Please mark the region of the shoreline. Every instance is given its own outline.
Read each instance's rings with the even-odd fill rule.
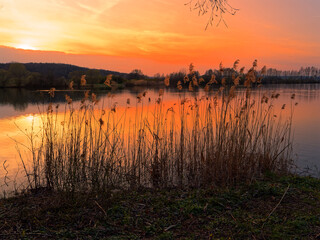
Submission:
[[[0,224],[1,232],[0,237],[7,239],[62,239],[225,239],[314,239],[320,236],[320,179],[292,175],[282,176],[267,174],[263,179],[256,181],[249,185],[241,184],[239,186],[226,188],[216,187],[201,189],[187,189],[183,190],[175,189],[158,190],[154,189],[143,189],[132,191],[115,191],[99,196],[93,196],[89,194],[61,193],[46,191],[41,191],[20,195],[6,199],[0,199]]]
[[[59,87],[54,91],[72,91],[77,92],[75,91],[98,90],[104,90],[109,91],[116,90],[131,89],[137,87],[151,88],[155,88],[162,87],[170,89],[176,89],[176,86],[165,87],[163,80],[146,79],[140,80],[128,80],[123,83],[113,83],[113,88],[106,87],[106,84],[90,84],[86,87],[71,89],[67,87],[63,88],[64,87]],[[316,79],[302,80],[299,79],[295,80],[268,80],[268,79],[262,83],[263,86],[282,85],[305,85],[320,84],[320,79]],[[4,87],[0,86],[0,89],[4,90],[9,89],[26,90],[44,92],[50,91],[50,89],[48,88],[28,87],[26,86],[16,87],[18,86],[8,86]],[[232,86],[232,84],[228,84],[225,86]],[[240,85],[239,87],[244,87]],[[218,88],[218,86],[215,87]]]

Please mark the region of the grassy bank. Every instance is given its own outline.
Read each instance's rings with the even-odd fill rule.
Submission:
[[[320,180],[311,178],[291,176],[281,177],[270,174],[263,179],[255,181],[250,186],[246,185],[229,188],[214,188],[181,190],[175,189],[155,190],[141,189],[137,191],[123,192],[114,192],[104,196],[97,197],[90,195],[56,193],[47,191],[25,194],[13,198],[0,200],[0,238],[5,239],[130,239],[316,239],[320,232]]]

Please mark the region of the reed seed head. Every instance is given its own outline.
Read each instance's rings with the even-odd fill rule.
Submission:
[[[69,89],[72,90],[73,88],[74,82],[72,80],[69,84]]]
[[[226,78],[222,78],[221,83],[224,87],[226,84]]]
[[[164,80],[165,87],[166,85],[168,87],[170,84],[170,77],[168,76],[166,76]]]
[[[219,70],[221,74],[223,74],[224,70],[222,62],[220,62],[219,66]]]
[[[217,79],[216,81],[216,77],[213,73],[211,76],[210,82],[209,80],[209,84],[214,84],[212,83],[218,84]]]
[[[96,94],[92,93],[91,96],[91,101],[96,105],[99,101],[97,98]]]
[[[238,58],[234,63],[233,65],[233,69],[236,70],[237,70],[237,68],[239,64],[240,60]]]
[[[86,75],[82,75],[81,78],[81,84],[79,85],[84,86],[86,85]]]
[[[53,98],[55,94],[55,90],[57,90],[55,88],[51,88],[49,91],[50,98],[51,96]]]
[[[191,93],[193,90],[192,82],[190,81],[188,89]]]
[[[142,99],[142,93],[140,93],[137,95],[138,103],[140,103]]]
[[[189,68],[189,74],[193,74],[194,72],[194,67],[193,63],[190,63]]]
[[[99,119],[99,122],[101,127],[104,123],[104,120],[103,122],[102,118]]]
[[[233,85],[230,89],[229,94],[229,98],[231,98],[231,99],[235,97],[236,96],[235,93],[236,87],[234,86]]]
[[[206,92],[209,92],[210,88],[210,87],[209,83],[207,83],[204,88],[205,93]]]
[[[52,103],[49,103],[47,111],[50,113],[53,111],[52,107]]]
[[[89,92],[91,91],[88,90],[84,92],[84,100],[88,100],[89,96]]]
[[[109,74],[109,76],[108,74],[104,83],[105,85],[111,88],[111,86],[112,74]]]
[[[196,76],[193,76],[192,81],[194,86],[198,86],[198,81]]]
[[[71,105],[72,101],[71,97],[66,94],[65,97],[66,100],[69,105],[70,103]]]
[[[253,64],[253,68],[257,67],[257,60],[258,59],[254,60]]]
[[[233,81],[235,86],[238,86],[240,81],[240,77],[238,76],[233,80],[235,81]]]

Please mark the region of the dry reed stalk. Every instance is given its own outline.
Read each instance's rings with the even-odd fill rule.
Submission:
[[[204,97],[191,99],[179,98],[179,103],[172,106],[166,106],[163,100],[165,91],[160,88],[158,101],[153,105],[145,105],[147,92],[137,95],[134,118],[127,116],[129,100],[125,109],[120,111],[112,104],[97,111],[98,101],[96,95],[92,93],[90,102],[88,92],[86,92],[79,109],[75,109],[71,99],[67,94],[64,114],[60,116],[57,109],[54,111],[52,107],[41,115],[41,132],[30,139],[33,165],[30,170],[26,170],[27,176],[34,176],[30,181],[30,188],[46,187],[70,192],[82,191],[104,192],[116,188],[134,188],[145,186],[158,188],[175,186],[181,188],[214,185],[232,185],[243,181],[248,182],[259,177],[266,171],[287,172],[290,163],[292,119],[275,118],[273,104],[276,99],[274,94],[269,96],[258,93],[261,101],[252,96],[250,88],[256,76],[256,71],[252,69],[247,73],[246,90],[237,92],[239,82],[235,76],[234,85],[228,90],[226,83],[214,94],[209,94],[209,85],[215,83],[215,74],[206,85],[207,90]],[[193,84],[198,81],[193,75],[193,80],[189,82],[189,91],[193,91]],[[183,83],[179,82],[177,86],[180,91]],[[190,65],[190,72],[194,73],[194,66]],[[238,68],[236,62],[234,68]],[[222,63],[220,67],[223,73]],[[36,147],[35,142],[40,143]]]

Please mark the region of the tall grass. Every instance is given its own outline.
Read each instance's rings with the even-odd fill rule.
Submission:
[[[232,185],[242,182],[250,182],[258,178],[267,171],[282,173],[288,172],[291,162],[292,138],[291,131],[292,115],[286,117],[279,114],[275,115],[274,104],[278,96],[274,93],[264,94],[259,91],[257,96],[252,96],[251,85],[258,81],[254,65],[245,76],[241,71],[233,78],[234,86],[226,86],[222,78],[220,89],[211,87],[217,82],[214,76],[205,88],[206,92],[202,98],[185,98],[182,91],[177,102],[169,106],[165,104],[163,90],[159,90],[159,98],[150,103],[145,93],[139,94],[132,108],[128,99],[126,107],[119,108],[115,106],[104,107],[97,100],[96,95],[86,92],[79,108],[75,107],[71,98],[67,95],[64,113],[59,112],[59,108],[50,104],[47,110],[41,114],[41,130],[29,137],[32,152],[31,165],[28,165],[22,156],[28,178],[29,188],[45,187],[56,190],[67,191],[103,192],[113,189],[148,187],[160,188],[173,187],[203,187],[221,185]],[[187,78],[185,85],[191,90],[197,86],[199,80],[193,78],[189,83]],[[239,84],[239,76],[245,79],[243,91],[235,91]],[[183,83],[179,82],[177,87],[180,91]],[[169,86],[169,79],[165,78],[165,84]],[[49,93],[54,97],[54,89]]]

